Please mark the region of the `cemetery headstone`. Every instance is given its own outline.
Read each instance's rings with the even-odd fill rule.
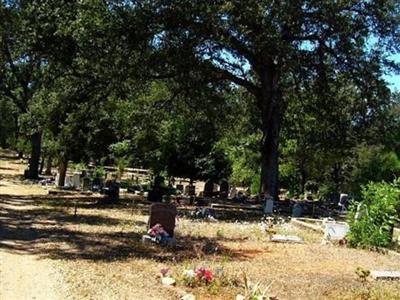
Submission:
[[[301,217],[303,213],[303,208],[301,203],[297,202],[293,205],[292,213],[292,217]]]
[[[88,177],[84,177],[82,180],[82,190],[85,191],[89,190],[90,186],[90,178]]]
[[[237,198],[237,192],[238,194],[236,187],[233,187],[230,189],[229,196],[228,198],[230,199],[234,199]]]
[[[346,210],[348,202],[348,194],[345,194],[344,193],[340,194],[340,196],[338,206],[341,208],[342,212]]]
[[[72,177],[72,186],[75,188],[80,188],[81,186],[81,173],[79,172],[75,172]]]
[[[150,206],[149,228],[151,228],[157,224],[161,224],[165,231],[172,237],[174,236],[175,223],[175,219],[177,214],[177,210],[175,205],[168,203],[155,203]]]
[[[210,179],[206,181],[204,187],[204,193],[203,191],[204,197],[211,197],[213,196],[214,188],[214,182]]]
[[[161,202],[164,194],[165,194],[164,187],[163,189],[162,185],[164,182],[164,177],[160,176],[156,176],[154,180],[153,188],[149,191],[147,199],[151,202]]]
[[[154,182],[154,187],[161,187],[164,183],[165,178],[163,176],[157,175],[156,177],[155,175]]]
[[[229,185],[228,181],[224,180],[222,180],[220,184],[220,197],[222,198],[226,198],[228,197],[229,189]]]
[[[371,275],[373,279],[378,280],[400,280],[400,271],[371,271]]]
[[[106,202],[115,202],[119,200],[119,198],[120,186],[118,182],[114,180],[107,180],[104,188],[103,191],[106,197]]]
[[[185,195],[189,195],[189,185],[186,185],[184,188],[184,193]]]
[[[95,177],[92,182],[92,191],[99,192],[101,192],[103,188],[104,184],[103,183],[103,179],[99,177]]]
[[[285,235],[276,234],[271,237],[271,241],[274,242],[291,243],[303,243],[303,241],[300,237],[296,236],[293,236]]]
[[[333,222],[326,222],[325,224],[324,237],[325,240],[342,240],[346,235],[349,231],[349,226],[346,224],[341,224]]]
[[[73,176],[69,175],[66,175],[65,180],[64,186],[69,188],[73,187]]]
[[[194,185],[190,184],[189,183],[188,190],[188,195],[191,196],[195,196],[195,194],[196,190]]]
[[[274,203],[273,199],[270,195],[266,195],[264,199],[265,200],[264,207],[264,213],[267,214],[272,214],[273,212],[273,207]]]

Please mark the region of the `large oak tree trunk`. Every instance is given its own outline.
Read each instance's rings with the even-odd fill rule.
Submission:
[[[59,176],[57,184],[58,187],[63,187],[65,184],[65,180],[67,169],[68,164],[68,160],[64,158],[63,157],[60,161],[58,170],[59,172]]]
[[[26,178],[31,179],[38,179],[39,177],[39,168],[40,160],[41,146],[42,136],[41,132],[40,132],[33,134],[31,137],[31,156],[30,156],[28,169],[26,174]]]
[[[261,82],[262,88],[258,100],[261,111],[262,127],[263,136],[261,146],[261,189],[263,193],[268,192],[276,200],[278,196],[278,180],[279,170],[278,166],[279,154],[279,139],[282,117],[282,101],[281,92],[278,86],[278,71],[274,63],[271,62],[261,78]]]
[[[279,143],[280,121],[280,117],[277,113],[272,115],[269,121],[268,126],[263,133],[263,138],[261,148],[261,188],[263,193],[268,192],[275,200],[278,195],[278,185],[279,169],[278,165],[279,155]]]

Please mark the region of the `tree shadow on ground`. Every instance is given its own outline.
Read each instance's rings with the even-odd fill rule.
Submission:
[[[223,239],[186,236],[177,236],[178,246],[174,248],[161,247],[155,244],[146,244],[141,241],[142,234],[145,232],[146,222],[132,220],[127,223],[125,219],[121,219],[93,214],[87,215],[74,215],[71,209],[48,207],[43,207],[40,203],[45,198],[41,197],[35,197],[39,202],[29,197],[11,196],[0,196],[0,249],[14,253],[38,255],[43,258],[102,261],[123,260],[131,258],[140,258],[161,261],[172,261],[179,262],[187,259],[212,257],[216,259],[237,258],[246,260],[246,256],[227,248],[221,243]]]
[[[25,179],[24,176],[18,173],[14,174],[0,174],[0,180],[5,180],[11,183],[13,183],[21,185],[31,185],[32,183],[32,181],[28,180]]]
[[[4,153],[4,151],[0,151],[0,159],[3,160],[11,160],[13,161],[18,160],[20,159],[16,156],[10,153],[11,154]]]
[[[10,170],[15,171],[15,168],[5,167],[0,166],[0,170],[9,170],[12,171]]]
[[[240,222],[244,220],[247,222],[259,221],[263,217],[263,212],[258,210],[249,210],[233,209],[227,208],[229,209],[222,209],[214,210],[214,215],[217,221],[223,221],[233,222],[237,221]],[[178,209],[180,216],[189,218],[195,220],[204,220],[207,218],[200,218],[193,216],[192,212],[196,209],[192,207],[192,208]]]

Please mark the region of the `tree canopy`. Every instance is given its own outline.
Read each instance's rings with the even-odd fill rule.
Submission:
[[[400,3],[394,0],[366,1],[266,1],[195,1],[185,0],[167,1],[153,0],[131,1],[36,1],[0,1],[0,50],[0,144],[29,153],[30,161],[27,177],[38,178],[40,156],[66,167],[68,161],[100,164],[113,163],[148,168],[157,173],[193,178],[230,178],[235,184],[254,185],[253,191],[267,192],[276,197],[280,186],[297,193],[303,193],[308,182],[316,182],[328,191],[343,189],[359,190],[359,185],[371,179],[390,179],[399,172],[399,94],[391,92],[383,78],[384,73],[399,72],[399,65],[390,59],[391,55],[400,52]],[[371,157],[380,158],[372,163]]]

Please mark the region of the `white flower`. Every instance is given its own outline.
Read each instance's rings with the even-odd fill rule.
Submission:
[[[195,276],[196,275],[194,270],[193,269],[189,269],[187,270],[186,270],[183,272],[184,276],[188,277],[189,278],[194,278]]]

